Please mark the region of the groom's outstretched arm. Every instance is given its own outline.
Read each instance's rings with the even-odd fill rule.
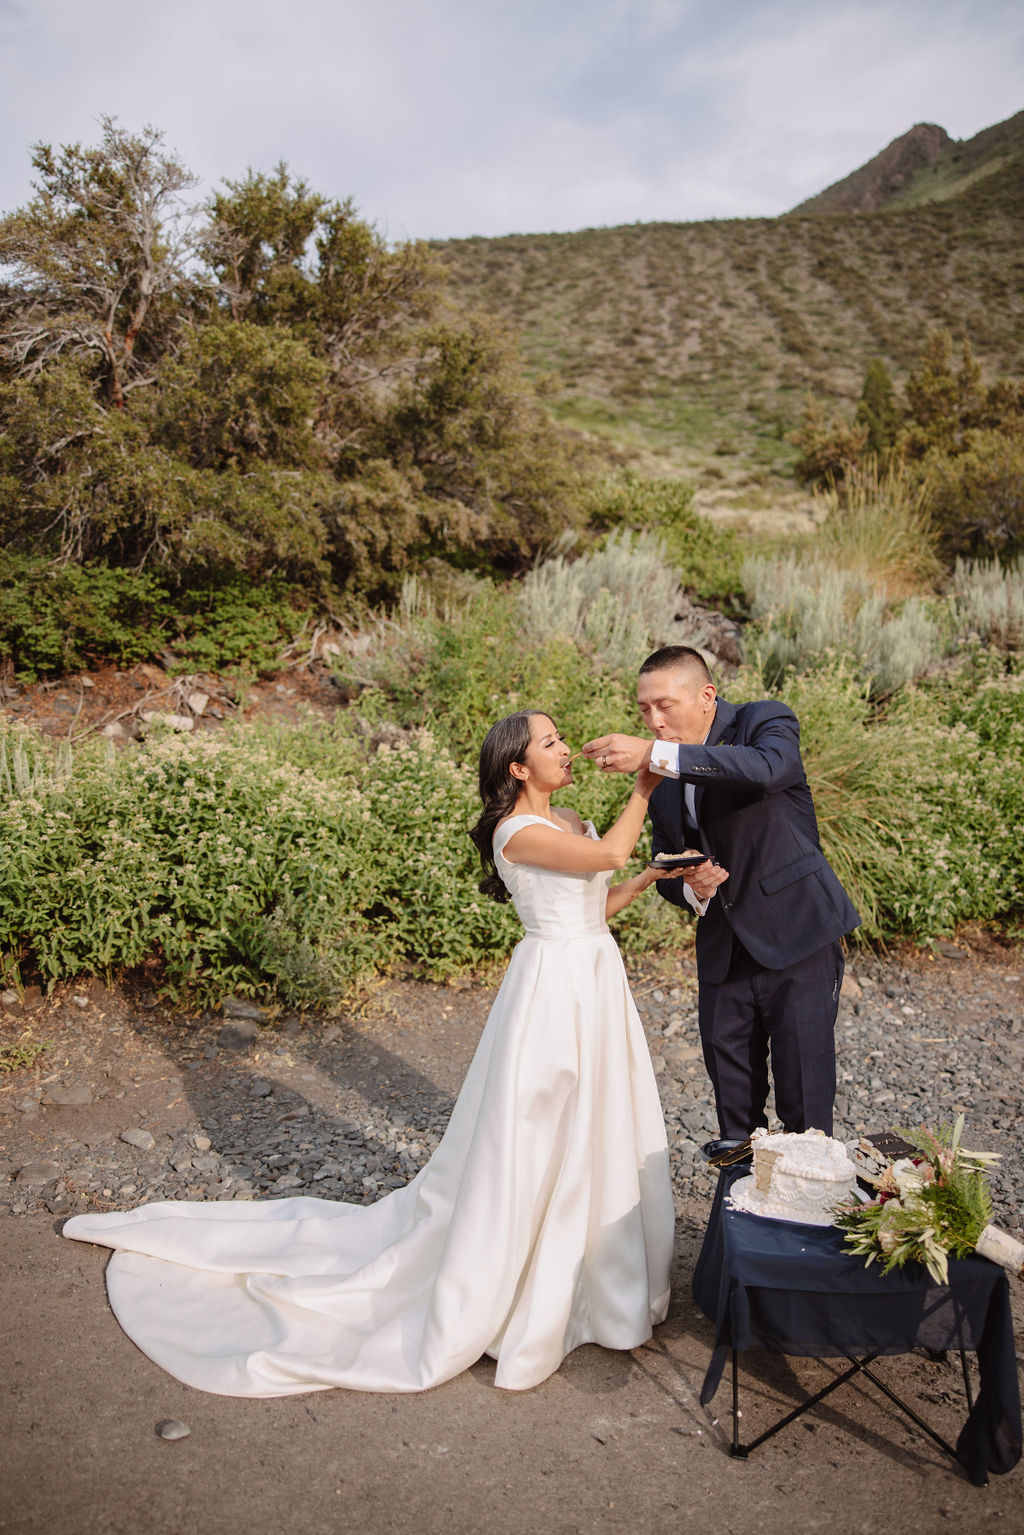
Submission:
[[[654,743],[651,739],[638,738],[620,734],[612,734],[597,738],[584,744],[582,751],[587,758],[596,762],[604,771],[634,773],[650,766],[651,751]]]

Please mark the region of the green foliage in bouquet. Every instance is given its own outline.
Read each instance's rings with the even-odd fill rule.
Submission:
[[[931,1130],[924,1127],[900,1132],[919,1154],[897,1160],[871,1180],[879,1190],[872,1202],[841,1207],[835,1215],[836,1224],[847,1232],[846,1247],[852,1252],[866,1257],[868,1265],[879,1259],[884,1274],[909,1262],[923,1263],[937,1284],[948,1283],[948,1256],[963,1257],[973,1252],[993,1213],[986,1172],[999,1154],[966,1150],[960,1143],[965,1118],[961,1114],[954,1125]]]

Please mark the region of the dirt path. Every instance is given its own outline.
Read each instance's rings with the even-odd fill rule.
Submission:
[[[304,1534],[431,1535],[435,1532],[652,1532],[854,1532],[1023,1529],[1020,1470],[980,1491],[867,1385],[849,1387],[741,1464],[727,1457],[727,1387],[707,1412],[696,1402],[714,1335],[688,1294],[712,1188],[682,1179],[672,1311],[650,1345],[629,1355],[583,1347],[544,1385],[522,1395],[495,1391],[489,1360],[422,1397],[375,1396],[335,1391],[263,1402],[211,1397],[180,1385],[137,1352],[112,1320],[102,1287],[106,1252],[59,1239],[61,1201],[79,1199],[70,1167],[62,1179],[28,1193],[17,1216],[0,1213],[4,1323],[0,1352],[4,1468],[0,1485],[0,1530],[6,1535],[269,1535],[294,1527]],[[278,1017],[251,1041],[222,1018],[189,1019],[167,1013],[149,997],[128,998],[94,986],[41,1003],[28,1022],[52,1046],[35,1067],[2,1084],[0,1158],[9,1177],[22,1162],[73,1153],[79,1175],[109,1178],[107,1202],[117,1204],[132,1180],[165,1178],[198,1197],[252,1197],[283,1177],[312,1177],[377,1198],[394,1158],[427,1156],[467,1066],[492,996],[484,989],[445,990],[409,982],[393,987],[377,1015],[302,1026]],[[829,1378],[835,1366],[754,1352],[744,1362],[746,1433]],[[883,1361],[885,1377],[948,1437],[956,1438],[963,1410],[958,1366],[917,1355]],[[660,1004],[650,984],[637,984],[656,1055],[665,1032],[682,1055],[692,1026],[685,992]],[[964,998],[1019,997],[1011,955],[973,969],[951,962]],[[263,1150],[246,1164],[252,1189],[234,1187],[245,1133],[256,1133]],[[189,1425],[189,1437],[167,1443],[154,1430],[167,1418]],[[120,1140],[125,1127],[150,1132],[152,1152]],[[660,1076],[667,1107],[674,1102],[669,1067]],[[949,975],[925,972],[938,997]],[[1024,1322],[1020,1286],[1015,1301],[1019,1338]],[[11,1010],[7,1036],[27,1021]],[[104,1204],[104,1186],[87,1201]]]

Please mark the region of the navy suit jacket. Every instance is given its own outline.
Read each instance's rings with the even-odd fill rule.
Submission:
[[[719,887],[697,925],[696,949],[699,979],[715,983],[726,979],[735,935],[757,964],[771,970],[788,968],[859,925],[859,916],[821,850],[817,822],[799,750],[799,725],[793,711],[777,701],[765,700],[734,706],[719,698],[711,732],[704,746],[679,746],[680,779],[664,779],[651,794],[652,852],[680,852],[686,846],[684,784],[693,782],[701,847],[729,871],[729,879]],[[680,880],[659,883],[659,894],[689,910]]]

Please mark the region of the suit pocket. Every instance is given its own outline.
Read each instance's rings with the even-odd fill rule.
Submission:
[[[814,851],[807,854],[760,880],[761,888],[764,894],[770,896],[812,873],[822,868],[823,856],[820,851]]]

